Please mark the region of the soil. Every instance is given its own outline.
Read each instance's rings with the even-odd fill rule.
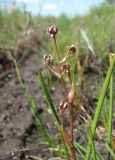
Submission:
[[[6,69],[1,73],[0,82],[0,136],[0,160],[10,160],[17,159],[15,160],[21,159],[19,160],[26,159],[32,159],[32,156],[35,155],[44,159],[48,159],[48,157],[51,157],[51,154],[48,154],[47,151],[44,151],[44,145],[39,143],[45,141],[40,133],[39,127],[36,124],[31,108],[28,103],[24,95],[24,93],[21,87],[14,68],[11,67]],[[37,72],[39,68],[42,68],[41,63],[42,65],[41,59],[43,58],[38,55],[38,54],[33,52],[24,62],[19,65],[20,66],[20,70],[23,76],[24,82],[26,89],[27,93],[31,93],[31,95],[35,100],[38,105],[38,113],[40,113],[45,125],[46,129],[50,129],[53,127],[55,133],[56,129],[50,117],[45,110],[47,110],[47,104],[44,98],[42,90],[39,84],[37,76]],[[44,70],[44,75],[46,75],[48,71]],[[61,95],[56,96],[60,98]],[[47,149],[47,145],[45,145],[46,150]],[[7,61],[8,65],[9,67],[9,63]]]
[[[4,76],[0,76],[0,160],[16,160],[35,159],[35,156],[40,158],[44,160],[48,160],[48,158],[53,159],[52,153],[47,151],[47,145],[41,144],[44,140],[39,128],[35,121],[31,108],[28,103],[21,88],[14,68],[9,68],[11,69],[4,70]],[[38,105],[38,110],[44,122],[45,127],[49,130],[52,135],[57,139],[58,133],[56,128],[52,120],[47,111],[48,107],[45,99],[44,98],[43,92],[38,81],[37,74],[38,68],[42,68],[41,56],[36,53],[32,53],[24,62],[20,64],[20,69],[22,73],[25,86],[28,93],[31,93],[35,100]],[[83,104],[85,108],[91,115],[93,111],[97,102],[97,93],[93,92],[95,89],[94,83],[100,79],[96,78],[99,76],[99,67],[101,67],[101,62],[92,62],[92,65],[97,66],[97,73],[94,69],[88,68],[85,72],[85,80],[86,78],[85,85],[86,86],[84,89]],[[64,94],[62,89],[55,77],[53,77],[51,93],[56,106],[58,110],[59,101],[60,101]],[[43,73],[47,81],[46,75],[48,74],[50,79],[50,73],[44,68]],[[80,140],[80,126],[79,131],[75,129],[75,134],[77,131],[76,138]],[[75,126],[79,123],[75,122]],[[87,92],[89,89],[90,86],[90,92]]]

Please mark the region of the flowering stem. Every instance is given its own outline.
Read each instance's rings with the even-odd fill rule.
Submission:
[[[68,73],[68,78],[71,85],[72,88],[72,79],[69,71]]]
[[[67,51],[64,58],[59,62],[60,64],[65,62],[69,56],[68,52],[69,54],[69,51]]]
[[[70,151],[71,149],[72,160],[76,160],[75,149],[74,148],[73,135],[73,103],[70,103],[69,108],[70,124],[70,136],[72,147],[71,145]],[[73,88],[71,76],[69,71],[68,74],[69,81],[71,85],[71,90],[75,90]]]
[[[72,154],[71,159],[72,160],[76,160],[76,158],[74,146],[70,148],[71,152],[71,156]]]
[[[68,91],[66,87],[65,81],[64,80],[62,76],[60,79],[60,80],[65,92],[65,96],[68,97]]]
[[[73,105],[71,103],[70,106],[69,110],[70,116],[70,134],[71,142],[72,146],[70,147],[72,158],[72,160],[76,160],[75,149],[74,148],[73,135]]]
[[[70,109],[69,107],[70,115],[70,131],[71,139],[73,142],[73,107],[71,103],[70,105]]]
[[[61,59],[60,57],[59,50],[57,46],[56,37],[54,35],[54,38],[53,38],[56,49],[57,56],[58,60],[59,63]]]
[[[59,50],[57,46],[56,37],[55,36],[53,37],[54,43],[56,50],[58,61],[58,62],[60,62],[61,58],[60,57]],[[66,98],[68,95],[68,91],[66,87],[66,84],[62,76],[60,79],[60,81],[65,91]],[[60,69],[59,70],[61,76],[61,64],[59,63],[60,64]]]
[[[61,76],[61,74],[54,69],[50,64],[49,67],[48,67],[51,72],[59,79],[63,87],[65,92],[65,96],[67,97],[68,95],[68,91],[66,87],[65,82]]]

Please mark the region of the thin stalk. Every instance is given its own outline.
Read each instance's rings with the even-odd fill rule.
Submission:
[[[71,104],[69,109],[70,111],[70,132],[71,140],[73,143],[73,106]]]
[[[70,114],[70,136],[71,136],[71,139],[73,143],[73,104],[70,104],[70,107],[69,107],[69,114]],[[72,79],[71,78],[70,72],[68,73],[68,78],[71,85],[71,88],[74,86],[72,85]],[[74,90],[74,88],[73,89]],[[72,90],[72,89],[71,89]]]
[[[74,86],[73,87],[74,83],[72,86],[72,80],[70,72],[68,74],[68,78],[70,83],[73,88]]]
[[[70,148],[71,154],[71,160],[76,160],[75,150],[74,147],[72,147]]]
[[[62,76],[60,79],[59,79],[63,87],[65,92],[65,96],[68,97],[68,91],[66,87],[65,81],[64,80]]]
[[[73,105],[71,104],[69,109],[70,115],[70,134],[71,142],[72,146],[70,148],[71,152],[72,160],[76,160],[75,149],[73,139]]]
[[[60,56],[59,50],[57,46],[56,37],[54,35],[54,38],[53,38],[56,49],[57,59],[58,57],[58,61],[59,63],[61,59]]]
[[[95,148],[94,139],[92,135],[91,128],[90,129],[91,142],[93,151],[93,160],[97,160],[96,156],[96,152]]]
[[[70,149],[71,150],[72,160],[76,160],[75,150],[73,136],[73,128],[74,130],[73,123],[73,103],[71,103],[69,107],[69,111],[70,121],[70,135],[72,146]],[[73,85],[72,80],[70,72],[68,74],[68,78],[71,85],[71,89],[72,87],[74,91],[74,83]]]
[[[103,103],[107,89],[109,84],[112,73],[115,65],[115,56],[114,56],[111,62],[107,75],[105,79],[101,93],[99,99],[95,113],[94,118],[92,122],[91,130],[92,132],[92,136],[94,137],[96,129],[97,123],[99,118]],[[86,160],[90,160],[91,146],[91,138],[89,135],[88,145],[86,153]]]
[[[112,139],[112,119],[113,105],[113,73],[112,73],[110,81],[110,106],[109,111],[108,124],[108,144],[110,147],[111,149]],[[110,65],[112,61],[112,55],[110,52]],[[108,160],[110,160],[110,154],[108,151]]]
[[[23,81],[21,75],[21,73],[20,73],[18,65],[14,57],[13,59],[14,63],[17,75],[22,89],[24,90],[25,89]]]
[[[70,118],[70,134],[72,142],[73,142],[73,104],[74,103],[70,104],[69,110]],[[72,79],[69,71],[68,76],[68,78],[71,85],[71,88],[73,88],[74,91],[74,88],[72,84]],[[72,90],[73,89],[71,89],[71,90]]]
[[[48,67],[51,72],[52,73],[59,79],[63,87],[65,92],[65,96],[67,97],[68,95],[68,91],[66,87],[65,80],[64,82],[63,78],[61,74],[61,70],[60,72],[58,72],[55,70],[54,69],[50,64],[49,67]]]
[[[60,61],[61,59],[59,50],[57,46],[56,38],[55,35],[53,39],[54,41],[54,45],[56,49],[57,58],[58,58],[59,68],[60,76],[61,74],[61,66]],[[65,95],[67,98],[68,92],[68,91],[66,87],[66,84],[62,76],[60,79],[60,81],[65,91]]]

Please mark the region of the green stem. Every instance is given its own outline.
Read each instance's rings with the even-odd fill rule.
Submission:
[[[96,152],[95,148],[94,139],[92,135],[91,128],[90,129],[91,142],[93,151],[93,160],[97,160],[96,156]]]
[[[112,138],[112,119],[113,105],[113,73],[112,73],[110,81],[110,105],[109,112],[108,125],[108,144],[111,148]],[[110,65],[112,61],[112,56],[110,53]],[[108,151],[108,160],[110,160],[110,154]]]
[[[18,65],[15,59],[13,58],[14,63],[17,75],[22,89],[24,90],[25,89],[21,75],[21,73],[20,73]]]
[[[94,137],[96,129],[97,123],[99,118],[103,103],[107,89],[109,84],[112,73],[115,65],[115,56],[114,56],[111,62],[110,67],[108,71],[107,75],[105,79],[101,93],[99,99],[96,110],[93,121],[92,122],[91,130],[92,132],[92,136]],[[91,138],[89,135],[88,148],[87,146],[86,156],[86,160],[90,160],[91,146]]]

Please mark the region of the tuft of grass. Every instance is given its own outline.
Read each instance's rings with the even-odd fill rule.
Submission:
[[[103,84],[103,87],[99,98],[97,107],[95,113],[92,123],[91,128],[92,136],[96,135],[95,134],[96,129],[98,121],[101,111],[105,96],[105,95],[107,91],[107,90],[111,77],[112,74],[115,66],[115,56],[114,56],[111,62],[110,67],[108,71],[107,75]],[[86,160],[89,160],[90,158],[91,148],[92,144],[91,146],[92,137],[90,135],[89,138],[88,145],[86,155]]]

